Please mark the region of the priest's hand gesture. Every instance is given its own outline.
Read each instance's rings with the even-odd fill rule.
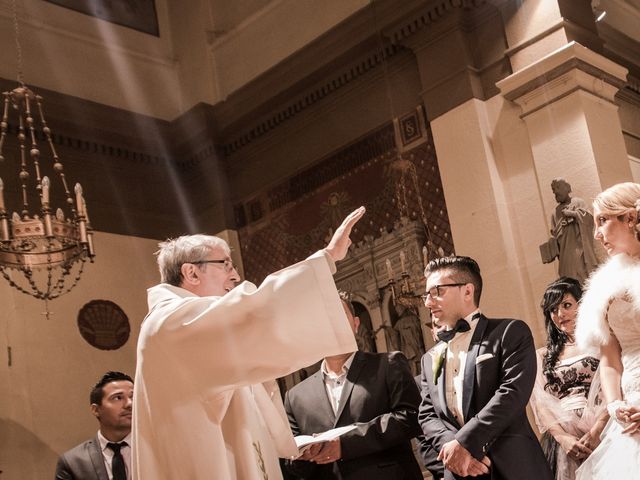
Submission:
[[[340,226],[337,228],[325,250],[334,262],[344,259],[351,244],[350,234],[353,227],[364,214],[365,212],[365,207],[361,206],[347,216]]]

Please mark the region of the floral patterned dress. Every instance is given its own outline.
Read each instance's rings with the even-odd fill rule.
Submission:
[[[543,372],[543,359],[547,349],[538,349],[538,373],[531,399],[531,404],[538,427],[542,435],[541,443],[548,461],[557,480],[574,480],[576,470],[581,462],[568,456],[548,430],[554,425],[558,425],[566,432],[578,438],[582,437],[593,425],[602,406],[598,395],[599,387],[593,385],[600,359],[588,354],[583,354],[564,359],[556,363],[553,372],[553,380],[549,381]]]

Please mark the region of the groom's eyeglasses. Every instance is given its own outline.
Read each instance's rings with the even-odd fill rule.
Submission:
[[[465,285],[469,282],[459,283],[443,284],[434,286],[429,289],[425,294],[421,295],[423,302],[427,301],[429,297],[433,298],[440,297],[444,293],[443,289],[447,287],[460,287]]]

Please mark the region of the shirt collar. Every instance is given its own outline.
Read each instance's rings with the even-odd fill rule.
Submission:
[[[478,308],[472,312],[464,318],[470,325],[474,325],[479,320],[481,313],[480,309]]]
[[[472,328],[473,328],[479,319],[481,314],[480,309],[478,308],[472,312],[463,318],[463,319],[467,321]],[[448,330],[452,330],[454,328],[452,327],[448,327],[448,326],[444,329]]]
[[[353,352],[345,362],[342,367],[342,370],[338,376],[346,375],[353,361],[356,352]],[[323,359],[321,366],[321,370],[323,377],[330,376],[335,376],[334,372],[329,372],[329,371],[326,365],[326,360]]]
[[[131,432],[119,442],[111,442],[107,439],[106,439],[99,429],[97,436],[100,444],[101,450],[102,451],[104,452],[107,448],[107,444],[110,443],[117,443],[126,442],[128,446],[131,446],[131,436],[132,436]]]

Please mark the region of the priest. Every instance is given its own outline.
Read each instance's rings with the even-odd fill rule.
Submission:
[[[277,457],[293,457],[297,452],[275,380],[325,357],[355,351],[357,346],[334,283],[335,263],[347,255],[352,227],[364,215],[365,209],[361,207],[349,215],[338,228],[327,246],[301,262],[268,276],[259,287],[247,282],[236,285],[240,279],[231,259],[228,245],[220,238],[203,235],[184,236],[161,243],[158,258],[162,283],[148,290],[149,312],[143,322],[138,340],[132,429],[133,437],[132,468],[134,480],[204,479],[245,480],[277,480],[282,478]]]

